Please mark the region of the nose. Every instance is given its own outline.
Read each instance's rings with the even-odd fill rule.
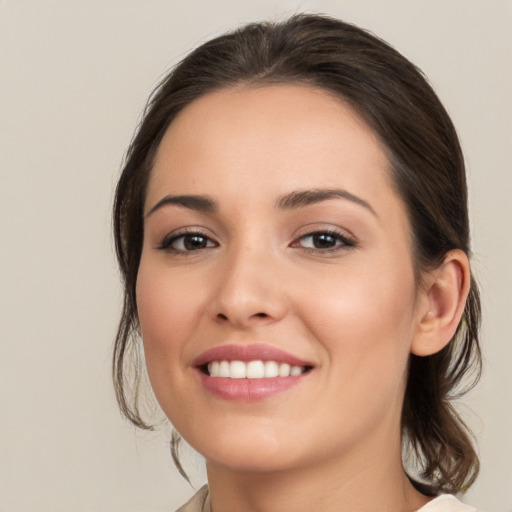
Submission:
[[[278,270],[276,264],[268,253],[252,248],[245,248],[234,252],[222,262],[222,266],[216,277],[218,281],[215,297],[212,303],[212,313],[216,322],[230,325],[235,328],[245,330],[278,321],[284,317],[287,309],[284,288],[277,278]]]

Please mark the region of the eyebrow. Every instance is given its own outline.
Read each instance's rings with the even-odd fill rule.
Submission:
[[[297,209],[318,203],[329,199],[342,198],[362,206],[378,217],[372,206],[365,200],[343,189],[333,188],[326,189],[313,189],[294,191],[278,198],[276,202],[276,208],[284,210]],[[146,219],[156,211],[168,205],[176,205],[202,212],[214,213],[218,211],[218,204],[211,198],[204,195],[167,195],[154,205],[146,215]]]
[[[342,198],[362,206],[371,212],[374,216],[379,217],[369,202],[343,189],[335,188],[329,188],[327,189],[318,189],[295,191],[280,197],[277,201],[276,204],[279,209],[294,209],[303,207],[318,203],[329,199]]]
[[[163,198],[155,205],[154,205],[146,215],[146,219],[156,211],[167,205],[178,205],[190,209],[203,212],[214,212],[218,209],[214,200],[207,196],[197,195],[168,195]]]

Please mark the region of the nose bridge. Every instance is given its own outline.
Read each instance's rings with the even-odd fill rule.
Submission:
[[[233,244],[227,251],[218,276],[219,282],[217,295],[214,307],[214,313],[216,317],[241,326],[247,326],[252,322],[266,320],[278,320],[284,313],[284,305],[283,298],[273,278],[276,268],[275,256],[270,244],[257,236],[259,242],[245,238]]]

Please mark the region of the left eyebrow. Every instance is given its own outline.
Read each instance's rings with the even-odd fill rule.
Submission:
[[[282,196],[276,201],[276,206],[280,209],[295,209],[300,208],[321,202],[329,199],[340,198],[353,202],[365,208],[375,216],[378,217],[377,213],[369,203],[363,199],[343,189],[333,188],[327,189],[315,189],[295,191]]]
[[[145,216],[146,218],[153,214],[156,211],[168,205],[175,205],[194,210],[204,212],[215,212],[218,208],[214,200],[207,196],[197,195],[180,195],[176,196],[172,195],[167,195],[151,208]]]

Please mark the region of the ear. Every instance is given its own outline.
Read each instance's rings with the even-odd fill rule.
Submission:
[[[463,313],[470,286],[470,268],[467,255],[462,251],[457,249],[448,252],[441,265],[425,276],[423,285],[418,302],[419,308],[417,329],[411,347],[411,352],[416,355],[421,356],[431,355],[441,350],[450,342],[456,331]]]

